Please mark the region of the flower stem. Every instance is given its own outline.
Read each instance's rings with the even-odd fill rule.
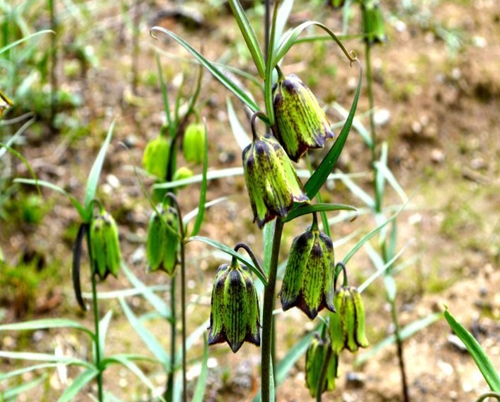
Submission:
[[[170,325],[171,323],[170,357],[171,355],[169,372],[167,380],[166,388],[164,396],[167,402],[173,402],[173,392],[175,372],[176,339],[177,335],[177,331],[176,326],[177,326],[176,313],[176,276],[171,277],[170,294],[170,307],[172,315]]]
[[[278,260],[284,223],[279,217],[276,221],[272,246],[272,251],[268,273],[268,283],[265,288],[264,295],[262,327],[261,366],[261,402],[270,402],[271,379],[272,377],[274,382],[274,376],[271,372],[272,357],[273,329],[273,316]]]
[[[95,366],[97,367],[98,371],[96,378],[98,389],[98,398],[99,402],[104,402],[103,393],[103,384],[101,362],[102,357],[101,355],[100,342],[99,319],[99,312],[97,292],[97,283],[96,278],[97,274],[92,270],[91,278],[92,286],[93,307],[94,323],[94,336],[95,358]]]

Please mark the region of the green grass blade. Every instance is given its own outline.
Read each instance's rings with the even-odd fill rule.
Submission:
[[[366,205],[371,209],[375,209],[375,202],[373,198],[364,190],[355,183],[351,178],[344,174],[340,179],[354,196],[362,201]]]
[[[442,313],[433,313],[419,320],[413,322],[401,329],[400,333],[400,337],[403,341],[409,338],[426,327],[432,324],[442,318]],[[359,366],[373,357],[377,353],[389,345],[394,344],[396,340],[394,335],[390,335],[369,349],[369,351],[358,356],[354,363],[355,366]]]
[[[89,368],[77,376],[70,385],[66,388],[64,392],[58,400],[58,402],[71,402],[82,389],[83,388],[98,375],[98,370],[92,367],[93,368]]]
[[[203,221],[206,208],[206,198],[208,181],[207,177],[208,167],[208,141],[205,135],[204,145],[203,164],[202,181],[201,185],[199,201],[198,205],[198,212],[191,236],[196,236],[199,232]],[[207,126],[205,121],[204,128],[207,134]]]
[[[315,212],[323,212],[345,210],[352,211],[356,212],[358,210],[354,207],[349,205],[330,203],[320,203],[316,204],[306,204],[293,209],[289,212],[284,221],[288,222],[298,217]]]
[[[163,75],[163,71],[161,65],[159,55],[160,54],[156,53],[156,58],[158,73],[164,106],[164,109],[168,126],[169,133],[172,138],[175,134],[175,128],[172,123],[172,119],[169,102],[166,85],[164,81]]]
[[[265,65],[263,55],[254,31],[248,19],[246,14],[238,0],[230,0],[228,1],[234,17],[238,25],[243,36],[248,49],[253,59],[258,72],[261,78],[265,78]]]
[[[93,336],[93,332],[81,324],[75,321],[68,319],[63,319],[55,318],[53,319],[43,319],[24,322],[0,325],[0,331],[14,331],[35,330],[57,328],[70,328],[80,330],[92,336]]]
[[[39,364],[27,367],[13,371],[5,373],[0,374],[0,382],[19,375],[22,375],[29,372],[48,368],[52,368],[57,367],[57,363],[42,363],[44,364]]]
[[[496,392],[500,392],[500,379],[496,370],[491,361],[480,345],[472,335],[451,315],[446,308],[444,315],[449,325],[455,333],[465,345],[466,347],[489,386],[492,391]]]
[[[86,221],[88,221],[92,218],[91,204],[94,199],[102,168],[108,147],[112,137],[115,122],[113,121],[109,129],[105,140],[103,144],[91,169],[88,179],[86,189],[84,206],[86,211],[87,217]]]
[[[208,347],[207,343],[206,334],[204,336],[204,342],[203,357],[200,376],[199,376],[195,391],[193,397],[192,402],[203,402],[206,386],[207,377],[208,373]]]
[[[123,298],[119,298],[119,301],[126,316],[135,332],[136,332],[143,341],[146,346],[161,364],[165,367],[169,366],[170,362],[170,357],[165,351],[163,347],[156,338],[143,324],[135,315],[130,308]]]
[[[159,296],[154,293],[153,289],[147,286],[136,277],[128,267],[126,263],[122,260],[121,264],[121,268],[124,273],[133,286],[142,293],[143,297],[153,306],[160,316],[164,318],[169,321],[173,318],[169,307]]]
[[[55,34],[55,32],[51,30],[43,30],[29,35],[16,41],[5,46],[1,48],[0,49],[0,54],[1,54],[16,46],[37,36],[42,35],[49,33]]]
[[[58,356],[50,354],[41,353],[23,352],[16,352],[0,351],[0,358],[23,360],[49,362],[58,363],[62,364],[82,366],[87,368],[94,367],[94,365],[84,360],[71,357],[63,356]]]
[[[319,166],[304,186],[306,193],[310,200],[314,198],[327,179],[338,159],[349,134],[352,123],[357,106],[361,88],[362,78],[362,70],[360,67],[360,72],[358,84],[353,102],[351,106],[349,114],[342,130],[329,152],[321,162]]]
[[[227,100],[227,106],[229,122],[231,127],[231,130],[238,144],[242,150],[251,143],[251,140],[247,133],[243,127],[235,111],[231,101],[229,97],[225,100]]]
[[[105,347],[106,341],[105,343],[108,327],[109,329],[109,324],[112,317],[112,312],[111,310],[100,320],[99,325],[99,340],[100,356],[104,356],[105,354]]]
[[[296,363],[300,357],[304,355],[307,349],[314,334],[314,331],[312,331],[301,338],[287,353],[279,362],[276,367],[276,384],[279,385],[287,378],[289,372]]]
[[[231,80],[224,75],[213,63],[208,60],[197,51],[188,43],[174,33],[164,28],[155,26],[151,29],[151,33],[155,39],[154,34],[156,30],[169,36],[175,40],[190,53],[223,85],[228,89],[246,105],[254,112],[261,110],[253,99],[252,99],[240,88]]]
[[[251,260],[243,255],[235,251],[231,248],[223,244],[209,238],[200,236],[194,236],[186,240],[191,241],[200,241],[212,246],[236,258],[252,270],[253,273],[267,286],[267,280],[263,276],[261,272],[256,268]]]
[[[186,342],[186,349],[188,352],[193,345],[202,335],[206,334],[207,329],[211,320],[208,319],[201,324],[187,337]],[[177,366],[181,365],[182,354],[182,350],[179,350],[176,354],[176,359],[175,361]]]
[[[49,182],[37,180],[18,178],[13,181],[16,183],[20,183],[32,185],[45,187],[57,192],[67,197],[76,209],[82,218],[82,219],[86,219],[86,215],[84,207],[79,203],[77,199],[63,189]]]
[[[20,394],[25,392],[37,386],[46,379],[46,373],[40,377],[28,382],[22,384],[13,388],[9,388],[2,393],[0,393],[0,397],[2,401],[6,401],[17,400],[17,398]]]
[[[275,38],[274,47],[275,49],[279,43],[284,31],[293,7],[294,0],[284,0],[280,5],[277,17],[276,26]]]

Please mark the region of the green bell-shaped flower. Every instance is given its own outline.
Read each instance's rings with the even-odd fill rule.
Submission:
[[[321,393],[328,391],[336,390],[336,379],[338,376],[338,355],[332,352],[330,344],[325,340],[320,338],[318,334],[315,334],[306,352],[306,364],[305,368],[306,380],[306,385],[310,392],[311,397],[315,398],[317,394],[319,382],[322,374],[325,359],[328,359],[326,371],[321,388]]]
[[[143,158],[143,165],[146,171],[162,180],[166,179],[166,174],[170,151],[170,144],[166,137],[162,133],[155,138],[148,142]]]
[[[320,107],[314,95],[308,87],[295,75],[289,75],[285,77],[279,72],[280,76],[277,83],[273,89],[273,103],[277,126],[277,138],[284,148],[290,159],[297,162],[302,155],[310,148],[323,148],[326,138],[333,138],[334,134],[331,128],[324,111]]]
[[[372,45],[378,43],[382,43],[386,41],[385,27],[383,14],[379,4],[378,0],[366,0],[361,3],[364,39],[367,44]]]
[[[251,272],[245,265],[241,265],[234,257],[231,264],[223,264],[218,268],[213,287],[212,293],[210,322],[208,344],[211,345],[224,342],[228,343],[232,351],[236,353],[245,341],[260,346],[260,330],[258,296],[255,289]]]
[[[309,202],[308,197],[304,192],[300,181],[291,162],[281,146],[272,136],[265,136],[255,140],[244,149],[242,155],[245,180],[254,216],[254,223],[256,220],[260,229],[268,222],[277,216],[285,217],[295,202]]]
[[[336,312],[333,302],[334,292],[334,252],[332,240],[318,229],[316,215],[313,213],[313,224],[307,231],[293,240],[280,294],[282,307],[284,311],[294,307],[301,309],[310,319],[314,319],[320,310],[326,307],[329,311]]]
[[[361,296],[356,288],[342,286],[335,294],[334,302],[337,313],[330,316],[330,335],[333,351],[337,354],[345,348],[352,352],[356,352],[359,347],[367,348],[369,344],[365,332],[365,312],[363,302]]]
[[[92,272],[98,275],[103,281],[110,273],[116,277],[120,268],[121,254],[120,250],[118,229],[115,221],[111,215],[101,208],[100,214],[94,217],[90,225],[90,251]]]
[[[165,207],[160,203],[152,214],[149,222],[148,231],[148,235],[146,247],[146,253],[150,271],[163,270],[170,276],[174,275],[177,262],[177,254],[179,245],[178,224],[177,214],[173,208]]]
[[[184,158],[185,158],[186,162],[192,162],[198,164],[202,163],[203,159],[206,136],[205,128],[203,124],[190,124],[186,129],[184,135],[183,146],[182,146]]]

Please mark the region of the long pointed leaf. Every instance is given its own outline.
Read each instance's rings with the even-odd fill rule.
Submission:
[[[105,354],[105,346],[106,342],[105,341],[107,333],[107,332],[112,315],[112,310],[111,310],[100,320],[99,325],[99,340],[100,356],[104,356]]]
[[[42,353],[20,352],[14,352],[0,351],[0,358],[36,361],[51,362],[69,365],[74,365],[81,366],[89,368],[94,366],[90,363],[84,360],[65,356],[59,356],[48,354]]]
[[[37,32],[25,37],[20,39],[1,48],[0,49],[0,54],[16,46],[37,36],[49,33],[55,34],[55,32],[51,30],[43,30],[38,32]]]
[[[132,327],[142,340],[147,347],[160,363],[166,368],[170,363],[170,358],[162,346],[157,339],[142,323],[135,315],[130,308],[123,298],[119,298],[120,303],[124,312]]]
[[[111,140],[115,123],[113,120],[109,129],[105,140],[102,146],[92,167],[88,178],[85,197],[85,202],[84,204],[87,215],[86,221],[88,222],[92,216],[92,211],[90,210],[91,204],[94,199],[102,168],[106,154],[107,149]]]
[[[71,328],[75,329],[80,330],[92,336],[94,335],[90,330],[81,324],[75,321],[68,319],[61,319],[56,318],[52,319],[43,319],[24,322],[0,325],[0,331],[13,331],[34,330],[56,328]]]
[[[203,402],[204,398],[204,395],[206,387],[206,383],[208,371],[208,348],[206,334],[204,337],[204,342],[203,357],[200,376],[199,376],[195,391],[193,397],[192,402]]]
[[[37,370],[56,367],[59,364],[55,363],[42,363],[44,364],[39,364],[27,367],[13,371],[5,373],[0,374],[0,382],[19,375],[22,375],[29,372]]]
[[[68,402],[73,401],[74,397],[91,381],[98,375],[98,370],[94,368],[89,368],[83,372],[75,378],[71,384],[66,388],[64,392],[58,400],[58,402]]]
[[[200,241],[212,246],[236,258],[252,270],[253,273],[267,286],[267,281],[265,277],[263,277],[262,273],[255,267],[252,261],[241,254],[235,251],[231,248],[223,244],[209,238],[204,237],[200,236],[189,237],[188,241]]]
[[[455,333],[463,342],[492,391],[496,392],[500,392],[500,379],[496,369],[483,349],[473,336],[452,316],[446,308],[444,315],[448,323]]]
[[[0,393],[0,397],[2,401],[17,400],[17,396],[35,387],[45,380],[47,374],[45,374],[40,377],[28,382],[23,383],[16,387],[8,389],[4,392]]]
[[[248,19],[246,14],[238,0],[228,0],[229,4],[235,19],[238,25],[246,43],[248,49],[253,59],[258,72],[261,78],[265,78],[265,66],[262,52],[261,50],[254,31]]]
[[[156,38],[153,34],[156,31],[162,32],[175,40],[197,59],[217,80],[227,88],[254,112],[260,111],[260,109],[253,99],[252,99],[231,80],[224,75],[215,65],[204,57],[189,44],[176,34],[162,27],[155,26],[151,30],[151,34]]]
[[[317,204],[307,204],[294,209],[288,213],[285,219],[285,222],[288,222],[298,217],[315,212],[323,212],[344,210],[353,211],[358,211],[355,207],[348,205],[340,204],[322,203]]]

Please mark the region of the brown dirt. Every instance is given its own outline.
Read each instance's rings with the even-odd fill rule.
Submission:
[[[398,307],[402,327],[441,309],[445,303],[460,322],[474,332],[496,366],[500,367],[499,328],[500,301],[498,297],[500,248],[498,204],[499,185],[500,35],[500,12],[495,0],[465,0],[436,3],[418,2],[412,12],[405,12],[396,0],[385,4],[389,42],[373,49],[376,108],[390,111],[389,123],[378,127],[379,141],[389,143],[389,166],[408,195],[414,194],[407,209],[398,219],[399,248],[412,241],[402,259],[417,258],[398,275]],[[134,266],[131,256],[144,245],[149,208],[130,166],[140,166],[146,142],[158,133],[163,117],[161,97],[157,82],[147,84],[147,76],[156,72],[152,45],[177,56],[188,57],[172,40],[153,41],[148,34],[151,22],[163,6],[153,2],[143,6],[139,53],[140,82],[137,98],[130,96],[131,37],[116,6],[95,15],[102,26],[94,27],[89,42],[97,51],[100,67],[91,70],[87,81],[60,77],[62,83],[82,93],[86,103],[75,113],[89,131],[76,139],[46,135],[41,141],[34,130],[27,132],[27,144],[20,149],[34,167],[38,177],[63,187],[82,200],[86,176],[112,119],[117,120],[116,132],[106,162],[99,195],[119,221],[124,256],[139,278],[150,285],[169,283],[163,275],[146,275],[143,260]],[[79,219],[69,201],[44,189],[44,197],[52,207],[39,227],[20,226],[15,222],[1,222],[0,243],[9,264],[16,265],[25,250],[43,253],[46,266],[60,265],[60,280],[41,285],[33,300],[15,302],[7,299],[5,323],[26,318],[72,317],[91,326],[91,316],[78,315],[70,283],[71,239]],[[443,319],[406,340],[404,353],[411,396],[414,401],[472,401],[488,388],[470,357],[449,342],[450,329]],[[322,102],[336,101],[347,108],[352,98],[357,69],[351,68],[334,45],[297,45],[285,59],[284,72],[297,74],[309,84]],[[394,345],[383,349],[362,366],[353,368],[353,356],[343,355],[337,390],[324,395],[324,401],[401,401],[399,370]],[[260,233],[251,222],[251,214],[242,178],[211,181],[207,199],[229,196],[229,200],[210,209],[200,234],[230,245],[243,240],[261,251]],[[251,345],[244,345],[236,356],[224,345],[210,349],[212,361],[206,400],[250,401],[258,387],[259,351]],[[193,29],[170,17],[160,22],[186,39],[212,61],[224,55],[236,66],[250,66],[249,58],[236,52],[231,42],[241,37],[229,14],[199,6],[207,15],[203,26]],[[226,91],[205,73],[201,100],[207,103],[201,112],[209,126],[210,164],[213,169],[240,166],[240,151],[231,134],[226,111]],[[189,266],[189,333],[209,317],[210,288],[219,259],[204,243],[189,243]],[[1,350],[26,350],[51,353],[57,345],[76,355],[91,357],[84,338],[69,332],[41,332],[25,337],[11,333],[0,341]],[[370,341],[375,344],[391,332],[390,318],[381,279],[368,288],[365,298]],[[147,351],[130,327],[117,301],[102,302],[102,313],[113,308],[114,314],[108,346],[114,352]],[[313,325],[299,312],[292,311],[278,317],[278,358]],[[145,390],[132,375],[115,368],[105,376],[107,385],[123,400],[146,400]],[[368,172],[369,154],[356,132],[352,132],[339,165],[347,173]],[[279,401],[311,400],[304,383],[302,358],[279,389]],[[291,18],[295,25],[309,18],[321,20],[338,32],[341,17],[328,9],[318,13],[299,1]],[[182,61],[164,59],[164,71],[174,95],[180,81],[179,70],[184,69],[191,84],[196,69]],[[334,236],[339,238],[359,230],[358,238],[375,226],[372,219],[363,215],[355,221],[334,226]],[[362,249],[349,265],[355,281],[366,279],[375,270]],[[337,182],[325,196],[329,201],[364,206]],[[180,190],[179,197],[185,212],[197,207],[197,188]],[[443,39],[443,28],[459,33],[462,45],[454,54]],[[62,386],[59,376],[51,373],[43,394],[50,401]],[[286,229],[283,250],[287,250],[292,240],[308,222],[304,220]],[[159,319],[150,326],[168,349],[169,328]],[[124,275],[100,285],[102,291],[131,287]],[[355,50],[363,64],[363,44],[353,39],[346,46]],[[145,301],[131,298],[136,313],[151,310]],[[348,253],[356,239],[336,248],[337,259]],[[165,380],[153,367],[145,367],[157,385]],[[357,182],[370,193],[370,174],[364,174]],[[368,110],[366,90],[360,100],[359,113]],[[190,360],[201,356],[200,342],[189,353]],[[16,368],[14,361],[2,361],[1,372]],[[387,205],[401,202],[393,192],[388,192]],[[352,371],[362,377],[360,383],[345,380]],[[26,170],[18,164],[15,172],[26,177]],[[331,108],[328,113],[333,122],[340,118]],[[73,379],[79,370],[71,369],[68,375]],[[130,145],[126,151],[119,141]],[[356,17],[350,28],[356,30]],[[366,115],[361,121],[368,126]]]

